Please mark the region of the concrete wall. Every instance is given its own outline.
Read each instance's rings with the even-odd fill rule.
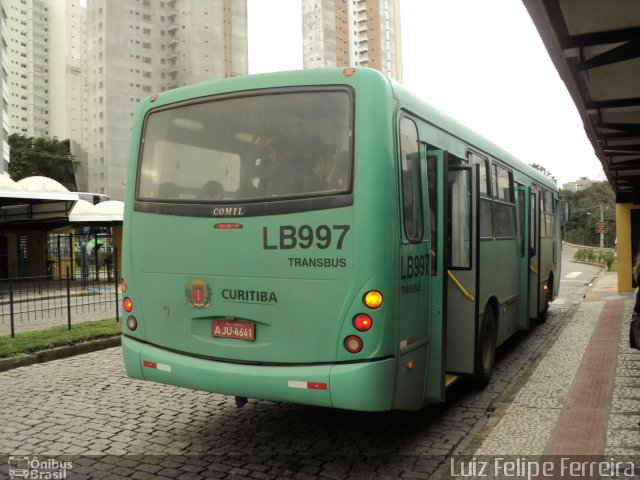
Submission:
[[[618,291],[623,292],[630,292],[634,291],[632,280],[633,254],[637,250],[638,246],[634,247],[632,244],[632,225],[631,218],[633,210],[640,211],[640,205],[624,204],[616,204],[616,227],[617,249],[618,275]],[[635,225],[635,229],[640,229],[640,225]]]

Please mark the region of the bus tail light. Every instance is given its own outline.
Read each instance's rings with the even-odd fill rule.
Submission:
[[[125,311],[125,312],[129,313],[132,311],[133,305],[131,298],[125,297],[123,303],[123,307]]]
[[[353,324],[356,329],[361,332],[365,332],[369,330],[372,326],[372,320],[370,316],[365,314],[357,314],[353,319]]]
[[[213,226],[214,229],[242,229],[243,225],[239,223],[218,223]]]
[[[376,290],[373,290],[366,293],[363,299],[364,304],[371,309],[377,309],[383,304],[383,298],[382,293]]]
[[[126,293],[127,289],[127,283],[125,279],[121,279],[121,291],[123,294]]]
[[[344,341],[344,346],[347,351],[353,354],[359,353],[363,347],[363,342],[361,338],[354,335],[352,335],[347,337]]]
[[[129,316],[127,319],[127,328],[128,326],[129,330],[134,331],[137,329],[138,324],[137,319],[133,316]]]

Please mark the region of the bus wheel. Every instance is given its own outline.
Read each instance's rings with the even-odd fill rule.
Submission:
[[[487,305],[485,309],[485,313],[483,317],[477,345],[474,372],[472,379],[472,383],[478,388],[484,388],[488,383],[490,379],[495,361],[496,343],[496,321],[494,309],[491,305]]]

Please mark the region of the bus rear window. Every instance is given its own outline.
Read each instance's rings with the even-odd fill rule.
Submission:
[[[349,91],[337,90],[289,92],[206,100],[153,111],[146,117],[143,146],[138,173],[137,200],[186,203],[257,202],[309,196],[329,196],[351,191],[352,100]]]

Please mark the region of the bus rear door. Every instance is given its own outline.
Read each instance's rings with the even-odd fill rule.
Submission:
[[[478,318],[478,275],[479,261],[478,240],[479,236],[477,212],[478,198],[478,181],[477,166],[455,163],[449,161],[446,190],[448,201],[448,209],[447,213],[449,254],[447,264],[447,321],[446,344],[446,372],[458,374],[471,374],[475,373],[477,340],[479,331]]]
[[[530,278],[530,261],[529,259],[531,252],[529,247],[531,239],[530,204],[529,187],[522,185],[518,185],[517,189],[519,241],[519,253],[520,257],[519,264],[519,296],[517,326],[518,330],[525,330],[529,328],[530,324],[529,320],[530,290],[529,282]]]
[[[529,207],[530,215],[530,231],[529,254],[529,319],[537,319],[539,311],[539,271],[540,267],[539,256],[539,250],[540,244],[539,240],[540,226],[539,203],[539,197],[533,186],[530,195]]]

